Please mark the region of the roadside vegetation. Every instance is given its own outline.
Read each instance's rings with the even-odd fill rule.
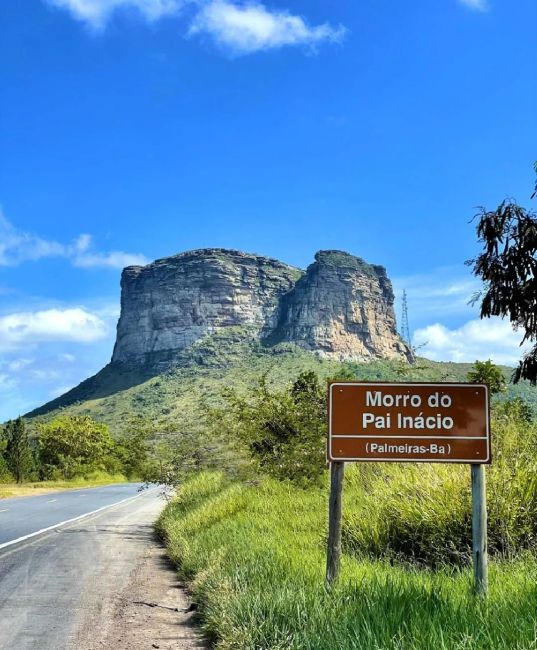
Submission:
[[[22,418],[7,422],[0,431],[0,497],[14,496],[71,487],[98,485],[127,480],[142,480],[150,473],[155,462],[149,438],[149,424],[132,419],[129,430],[113,438],[107,425],[95,421],[87,416],[73,416],[61,415],[47,422],[27,422]]]
[[[306,490],[269,478],[257,485],[231,482],[221,473],[204,473],[183,484],[175,501],[168,507],[158,523],[172,557],[191,586],[194,600],[199,603],[203,630],[222,650],[282,649],[324,650],[342,648],[350,650],[448,650],[493,649],[528,650],[535,647],[535,611],[537,564],[532,554],[522,555],[513,560],[492,562],[490,574],[491,591],[486,602],[473,598],[470,570],[456,570],[447,563],[435,570],[373,558],[346,545],[340,581],[329,591],[324,586],[327,490]],[[365,517],[366,536],[374,541],[378,520],[366,521],[370,511],[360,513],[360,501],[363,491],[354,473],[345,492],[346,515]]]
[[[326,414],[324,382],[312,370],[300,374],[284,388],[272,386],[265,376],[249,390],[226,390],[224,405],[208,411],[206,440],[224,437],[234,449],[232,457],[241,461],[220,466],[225,471],[214,471],[200,459],[195,473],[186,470],[177,482],[177,497],[165,510],[157,526],[183,576],[189,581],[205,632],[218,648],[323,650],[337,648],[362,650],[498,649],[528,650],[537,648],[537,585],[537,425],[532,407],[520,397],[506,397],[502,372],[486,361],[470,367],[468,379],[488,383],[495,396],[492,411],[493,465],[487,469],[489,509],[490,593],[486,601],[472,594],[470,472],[467,466],[388,464],[358,464],[349,466],[345,479],[342,572],[339,582],[328,591],[324,585],[328,489],[325,459]],[[334,375],[338,378],[357,378],[349,366]],[[183,449],[182,468],[189,451]]]

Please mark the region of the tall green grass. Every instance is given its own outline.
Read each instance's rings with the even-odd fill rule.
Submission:
[[[378,558],[392,558],[433,567],[441,565],[466,565],[471,561],[471,521],[470,468],[466,465],[396,464],[358,464],[349,472],[347,480],[348,503],[343,525],[343,544],[347,552]],[[521,418],[515,405],[494,408],[492,421],[494,462],[487,470],[489,554],[506,559],[513,558],[525,551],[537,552],[537,427],[535,423]]]
[[[329,592],[324,586],[327,490],[303,490],[272,480],[250,485],[231,483],[220,473],[204,473],[184,484],[157,524],[166,540],[170,554],[190,584],[199,606],[204,630],[220,649],[395,650],[528,650],[537,648],[537,562],[530,553],[521,553],[514,561],[491,562],[489,598],[485,601],[472,596],[470,569],[439,568],[435,571],[367,556],[363,551],[366,539],[384,535],[380,521],[390,510],[381,510],[381,499],[372,500],[364,507],[364,495],[379,479],[371,465],[368,476],[350,471],[345,491],[346,530],[361,531],[362,539],[354,548],[347,538],[347,554],[343,556],[341,580]],[[434,528],[435,514],[423,515],[423,529]],[[467,477],[459,487],[456,471],[452,480],[463,492]],[[439,485],[446,479],[439,473],[437,480]],[[431,503],[440,495],[430,494]],[[375,501],[380,512],[373,512]],[[406,514],[399,510],[402,522]]]

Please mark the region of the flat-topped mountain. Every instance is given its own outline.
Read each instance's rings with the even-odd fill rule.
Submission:
[[[58,408],[111,396],[176,368],[223,368],[244,360],[249,355],[278,358],[295,350],[330,363],[336,361],[364,362],[379,359],[406,360],[410,358],[408,348],[397,334],[392,285],[383,267],[369,264],[359,258],[341,251],[320,251],[315,256],[315,261],[304,271],[274,259],[233,250],[212,248],[186,252],[142,266],[130,266],[123,270],[121,281],[121,310],[111,362],[98,373],[64,395],[33,411],[30,415],[43,414]]]
[[[179,353],[204,337],[229,327],[241,327],[267,345],[285,341],[328,358],[359,361],[375,358],[405,358],[409,352],[397,334],[393,304],[394,298],[391,284],[383,267],[370,265],[358,258],[340,251],[320,251],[305,272],[274,259],[227,249],[202,249],[159,260],[146,266],[127,267],[122,274],[121,312],[112,363],[138,364],[161,370],[174,364]]]

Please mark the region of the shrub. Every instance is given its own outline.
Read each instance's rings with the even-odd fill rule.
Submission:
[[[0,454],[0,483],[9,483],[13,482],[14,478],[10,471],[6,462],[1,453]]]
[[[303,485],[319,482],[325,469],[326,402],[325,391],[314,372],[308,371],[300,374],[286,390],[275,390],[270,388],[264,375],[248,396],[243,396],[231,391],[227,393],[226,409],[213,412],[213,428],[226,428],[230,440],[238,440],[247,450],[259,470],[281,480],[288,479]]]
[[[506,384],[505,377],[501,368],[494,364],[490,359],[484,362],[476,360],[472,369],[467,374],[467,380],[472,383],[485,384],[487,385],[492,395],[506,391]]]
[[[39,434],[38,438],[41,469],[44,478],[58,479],[62,478],[69,479],[78,476],[83,476],[92,471],[109,469],[109,464],[113,442],[108,428],[105,424],[99,423],[86,416],[60,416],[47,423],[39,425]],[[117,471],[118,467],[112,467],[111,470]]]

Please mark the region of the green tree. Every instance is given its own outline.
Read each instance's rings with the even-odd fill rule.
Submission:
[[[149,450],[148,435],[144,430],[132,430],[116,439],[114,445],[113,454],[120,463],[122,473],[129,478],[140,478],[144,476],[147,468]]]
[[[515,383],[522,379],[528,379],[533,385],[537,385],[537,278],[537,215],[523,208],[513,201],[504,201],[494,210],[488,211],[483,207],[478,214],[477,233],[478,241],[483,244],[483,250],[477,258],[469,261],[475,275],[484,282],[483,292],[477,296],[481,301],[480,315],[482,319],[494,316],[507,317],[516,329],[520,329],[523,333],[521,344],[528,342],[533,345],[520,361],[513,377]],[[532,198],[537,196],[537,183]],[[537,173],[537,162],[534,167]]]
[[[21,483],[28,478],[33,469],[33,459],[32,452],[25,424],[22,418],[20,417],[13,421],[9,421],[6,426],[5,431],[6,442],[5,455],[6,463],[9,470],[14,477],[17,483]]]
[[[11,482],[13,479],[6,461],[5,455],[6,445],[7,447],[6,431],[5,427],[2,427],[0,437],[0,483]]]
[[[287,390],[275,390],[270,388],[265,375],[248,395],[239,395],[232,391],[228,392],[226,407],[216,414],[215,426],[226,429],[230,440],[239,440],[252,458],[258,469],[279,479],[288,479],[303,485],[318,482],[325,468],[326,430],[326,388],[322,387],[316,374],[310,370],[300,374]]]
[[[110,459],[114,444],[107,425],[97,422],[86,416],[60,416],[49,422],[39,425],[39,454],[43,474],[46,479],[58,475],[68,479],[77,476],[82,476],[94,470],[108,470],[107,463]]]
[[[502,370],[490,360],[484,361],[480,361],[476,360],[472,369],[467,374],[467,380],[472,383],[485,384],[487,385],[491,394],[497,394],[506,390],[506,382]]]
[[[176,488],[190,475],[206,470],[223,470],[236,477],[239,473],[239,463],[237,458],[229,447],[218,436],[209,431],[200,436],[195,432],[183,432],[171,439],[156,441],[151,447],[142,477],[146,482],[164,484]]]
[[[520,397],[518,396],[510,399],[508,399],[494,406],[494,414],[496,418],[519,423],[528,424],[533,422],[534,414],[532,407]]]

